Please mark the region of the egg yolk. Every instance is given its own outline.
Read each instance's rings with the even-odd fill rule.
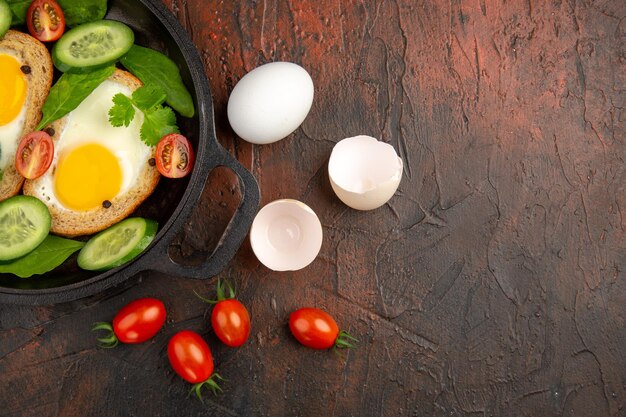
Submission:
[[[122,180],[122,172],[117,158],[104,146],[97,144],[86,144],[76,148],[60,159],[55,172],[55,192],[60,202],[67,208],[78,211],[84,211],[100,207],[105,200],[111,200],[120,192]]]
[[[0,54],[0,126],[6,125],[17,117],[20,113],[25,101],[27,84],[24,75],[20,69],[20,63],[12,56],[5,54]]]

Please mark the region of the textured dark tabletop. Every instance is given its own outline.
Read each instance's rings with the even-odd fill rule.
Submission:
[[[246,346],[236,350],[221,345],[208,327],[209,308],[193,295],[194,290],[210,295],[213,284],[144,272],[124,287],[75,302],[45,307],[0,306],[0,416],[582,416],[626,416],[626,126],[626,4],[623,0],[433,1],[235,1],[167,0],[167,4],[192,37],[202,56],[213,91],[219,141],[257,176],[264,204],[278,198],[299,198],[318,212],[325,236],[320,256],[307,268],[296,272],[273,273],[258,263],[246,241],[220,277],[232,279],[252,315],[252,334]],[[308,69],[315,83],[315,103],[301,128],[282,142],[259,147],[237,140],[224,115],[229,91],[244,74],[261,64],[278,60],[293,61]],[[326,170],[331,149],[340,138],[366,133],[393,144],[406,164],[398,192],[387,205],[368,213],[350,210],[333,195]],[[223,169],[214,172],[192,221],[173,245],[193,261],[214,246],[238,202],[238,185],[232,174]],[[218,372],[227,379],[222,396],[208,395],[204,404],[187,396],[189,386],[171,371],[165,354],[169,337],[182,328],[201,332],[212,346]],[[110,319],[121,306],[142,295],[161,298],[169,308],[166,327],[148,344],[105,350],[96,347],[90,324]],[[297,344],[286,327],[289,312],[301,306],[322,306],[362,342],[343,359],[328,352],[314,352]]]

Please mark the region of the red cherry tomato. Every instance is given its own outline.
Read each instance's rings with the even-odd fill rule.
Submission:
[[[141,343],[153,337],[161,328],[165,322],[166,314],[165,306],[160,300],[152,298],[144,298],[133,301],[122,308],[115,317],[113,321],[113,328],[116,335],[122,343],[130,344]]]
[[[216,289],[216,300],[212,300],[202,297],[196,291],[196,295],[202,300],[211,304],[215,304],[212,314],[211,319],[212,326],[219,339],[225,344],[231,347],[238,347],[244,344],[248,338],[251,330],[250,317],[246,308],[242,303],[235,299],[235,291],[228,283],[218,279]],[[228,295],[225,293],[228,288]]]
[[[194,161],[194,155],[192,147],[187,138],[179,134],[170,134],[163,137],[156,146],[156,165],[159,172],[164,176],[170,178],[180,178],[185,176],[190,172],[193,167]]]
[[[28,29],[31,35],[42,42],[55,41],[61,37],[65,29],[65,18],[62,10],[55,0],[34,0],[31,4],[27,11],[26,21]]]
[[[26,135],[21,139],[16,153],[15,160],[16,169],[20,175],[28,179],[36,179],[45,173],[51,164],[54,153],[54,145],[52,139],[46,132],[40,131],[36,131]]]
[[[191,331],[185,330],[174,335],[170,340],[168,347],[168,357],[171,365],[175,372],[182,378],[188,382],[194,384],[193,389],[198,397],[202,400],[201,391],[205,385],[212,390],[214,394],[221,390],[215,379],[222,379],[219,374],[213,373],[214,367],[212,355],[209,347],[199,334]]]
[[[291,332],[301,344],[314,349],[327,349],[333,346],[339,333],[339,329],[334,319],[328,314],[320,309],[310,308],[303,308],[295,311],[291,314],[289,323]]]
[[[210,378],[214,369],[214,365],[212,355],[208,345],[199,334],[191,331],[185,330],[174,335],[170,340],[168,346],[168,356],[171,366],[178,375],[185,380],[193,384],[204,382]]]
[[[212,326],[219,339],[225,344],[231,347],[238,347],[244,344],[248,338],[251,330],[250,318],[247,310],[243,304],[237,300],[232,299],[220,301],[215,305],[212,313],[211,320]]]
[[[327,349],[332,347],[339,348],[350,348],[354,347],[348,339],[355,341],[357,340],[344,331],[340,331],[334,319],[329,314],[322,310],[315,308],[302,308],[293,312],[290,316],[289,326],[292,333],[297,340],[305,346],[315,349]]]
[[[113,319],[112,327],[110,323],[97,323],[92,330],[109,330],[110,334],[105,337],[97,339],[103,347],[114,347],[120,342],[127,344],[132,344],[141,343],[153,337],[161,328],[165,322],[166,314],[165,306],[160,300],[152,298],[142,298],[131,302],[122,308]]]

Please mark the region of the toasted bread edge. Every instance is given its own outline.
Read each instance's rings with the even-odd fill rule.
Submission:
[[[18,31],[9,30],[0,41],[0,52],[9,51],[21,57],[21,62],[30,67],[30,73],[25,75],[28,85],[27,94],[25,102],[27,106],[26,117],[22,130],[17,140],[29,133],[34,131],[42,116],[41,109],[48,95],[53,79],[53,65],[51,57],[47,49],[41,42],[29,35]],[[13,163],[4,170],[0,184],[0,201],[8,198],[19,193],[25,179],[17,171]]]
[[[60,236],[73,237],[93,234],[105,229],[127,217],[147,198],[152,194],[160,179],[160,174],[155,166],[151,166],[147,161],[135,185],[123,195],[113,199],[109,208],[100,207],[92,210],[81,212],[64,210],[48,205],[52,218],[51,232]],[[109,79],[127,86],[133,91],[142,85],[141,81],[128,72],[117,69]],[[24,185],[24,194],[31,195],[40,198],[46,203],[45,198],[41,198],[38,192],[38,180],[27,180]],[[65,123],[65,117],[50,125],[55,131],[53,141],[58,140]],[[155,157],[155,147],[151,148],[151,158]]]

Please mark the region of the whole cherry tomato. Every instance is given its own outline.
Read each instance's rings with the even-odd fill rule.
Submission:
[[[101,344],[102,347],[115,347],[119,342],[127,344],[132,344],[141,343],[153,337],[161,328],[165,322],[166,314],[165,306],[160,300],[153,298],[142,298],[131,302],[122,308],[113,319],[113,323],[96,323],[92,330],[109,330],[110,334],[106,337],[97,339]]]
[[[214,367],[213,359],[209,346],[200,335],[192,331],[184,330],[174,335],[170,340],[168,346],[168,357],[171,365],[175,372],[182,378],[188,382],[194,384],[193,389],[201,400],[201,388],[206,385],[215,393],[222,390],[213,378],[222,379],[217,373],[213,373]]]
[[[315,349],[342,348],[352,348],[355,346],[349,341],[358,341],[344,331],[340,331],[334,319],[327,313],[321,309],[313,308],[302,308],[293,312],[290,316],[289,324],[291,332],[298,341],[305,346]]]
[[[65,18],[62,10],[55,0],[33,0],[27,11],[26,23],[30,34],[37,39],[43,42],[54,41],[60,38],[65,29]]]
[[[196,295],[204,301],[215,305],[211,317],[212,326],[218,338],[226,345],[232,347],[238,347],[244,344],[248,338],[251,330],[250,316],[245,306],[239,301],[234,299],[235,295],[233,288],[219,280],[217,281],[217,300],[209,300],[200,296],[196,292]],[[225,286],[228,286],[229,292],[227,297],[225,293]]]
[[[211,318],[212,326],[219,339],[225,344],[231,347],[238,347],[244,344],[249,336],[251,328],[250,319],[248,312],[244,305],[237,300],[233,299],[219,301],[214,307]]]
[[[48,133],[41,131],[36,131],[28,134],[21,138],[15,157],[15,165],[19,174],[25,178],[30,179],[36,179],[45,173],[48,169],[53,159],[54,151],[53,141]]]
[[[194,162],[194,156],[193,149],[188,139],[182,135],[173,133],[165,136],[158,143],[156,149],[156,165],[159,172],[164,176],[170,178],[180,178],[186,176],[192,169]]]

